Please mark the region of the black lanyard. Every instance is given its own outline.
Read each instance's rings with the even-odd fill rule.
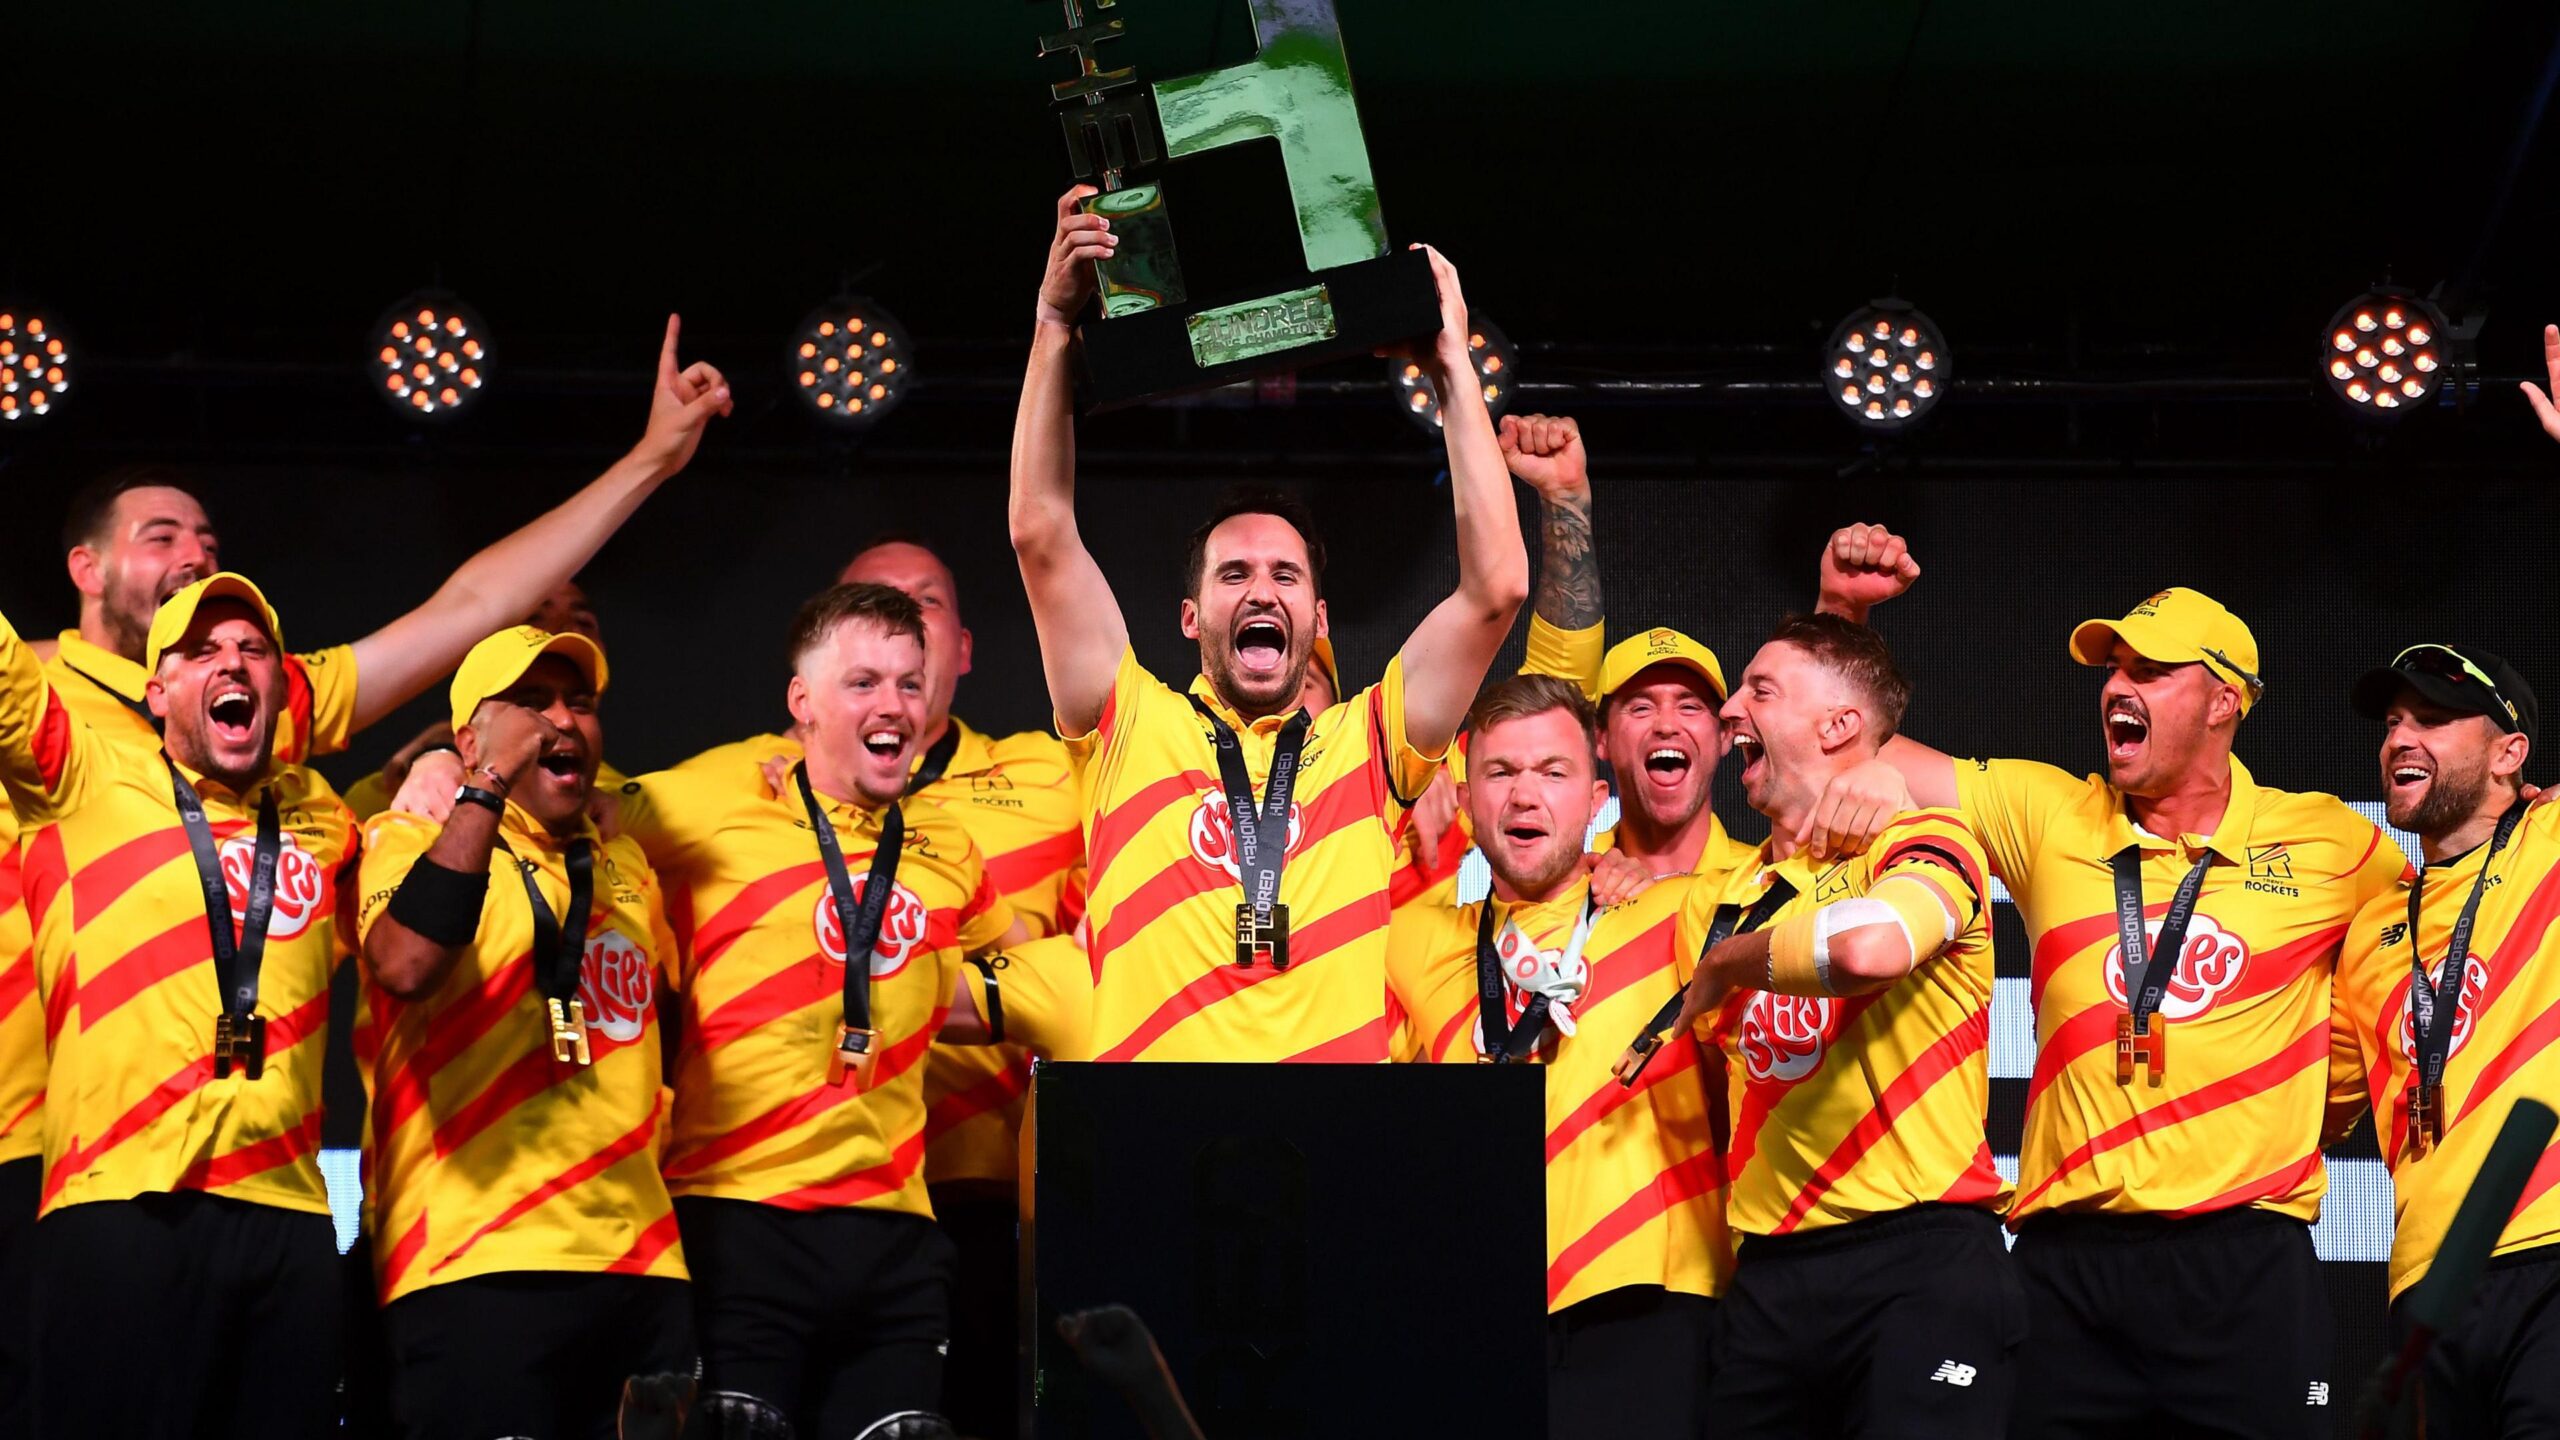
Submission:
[[[876,1031],[872,1024],[870,1000],[871,960],[894,883],[903,844],[904,823],[901,808],[893,802],[885,808],[876,847],[859,902],[854,897],[852,883],[832,821],[818,801],[808,779],[804,762],[794,768],[794,776],[826,870],[831,899],[842,936],[845,961],[842,989],[843,1016],[836,1059],[830,1062],[830,1080],[840,1082],[847,1064],[863,1066],[863,1088],[868,1088],[870,1065],[876,1062]]]
[[[1249,773],[1237,733],[1195,695],[1189,701],[1213,729],[1219,770],[1228,809],[1239,878],[1245,898],[1237,910],[1237,966],[1250,968],[1257,958],[1267,958],[1276,970],[1288,967],[1288,908],[1279,902],[1280,883],[1286,856],[1291,798],[1311,717],[1302,709],[1294,712],[1279,730],[1261,807],[1255,805]]]
[[[538,865],[516,856],[501,838],[497,843],[515,865],[529,901],[535,935],[533,957],[538,983],[545,997],[554,1059],[584,1065],[593,1062],[582,999],[578,995],[591,913],[593,852],[591,842],[582,836],[570,839],[562,849],[570,892],[567,922],[554,915],[537,883]]]
[[[2119,852],[2112,860],[2123,971],[2132,1034],[2147,1037],[2152,1033],[2151,1022],[2173,978],[2205,876],[2214,856],[2209,848],[2179,884],[2155,942],[2146,949],[2145,904],[2141,879],[2142,853],[2138,842]]]
[[[98,677],[66,660],[64,666],[113,698],[136,715],[156,734],[162,731],[162,721],[152,713],[145,702],[127,696]]]
[[[264,946],[275,900],[275,882],[282,842],[279,813],[272,786],[260,796],[256,845],[245,910],[235,939],[227,884],[222,873],[220,852],[200,798],[173,761],[168,761],[176,807],[188,837],[199,874],[222,1005],[216,1016],[215,1068],[217,1077],[225,1077],[236,1062],[253,1081],[263,1073],[264,1019],[255,1014]]]
[[[1745,912],[1739,904],[1728,903],[1719,907],[1700,948],[1699,963],[1702,967],[1708,954],[1727,939],[1759,930],[1798,893],[1792,881],[1783,876],[1773,876],[1769,890]],[[1649,1020],[1630,1049],[1638,1056],[1636,1065],[1622,1080],[1622,1084],[1632,1088],[1679,1016],[1686,999],[1685,987],[1674,992]]]
[[[2507,810],[2498,823],[2479,874],[2451,932],[2439,979],[2431,984],[2420,941],[2420,916],[2424,871],[2410,885],[2408,934],[2412,958],[2410,1013],[2421,1089],[2432,1092],[2440,1088],[2456,1017],[2446,1007],[2457,1007],[2468,961],[2470,935],[2497,856],[2524,815],[2527,806],[2520,802]]]
[[[959,740],[959,725],[957,721],[947,721],[944,735],[924,755],[918,767],[907,782],[904,794],[915,795],[941,779],[956,751]]]
[[[1517,1025],[1508,1022],[1503,968],[1494,941],[1495,900],[1489,895],[1481,904],[1476,947],[1477,976],[1479,983],[1479,1017],[1484,1039],[1482,1058],[1493,1063],[1512,1063],[1528,1059],[1547,1025],[1552,1001],[1544,992],[1531,996]],[[1596,907],[1596,900],[1587,895],[1576,930],[1587,935],[1588,922]]]

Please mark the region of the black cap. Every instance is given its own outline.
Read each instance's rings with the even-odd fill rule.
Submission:
[[[2452,711],[2485,715],[2503,730],[2535,737],[2538,709],[2534,694],[2518,672],[2500,656],[2475,646],[2426,643],[2404,648],[2389,665],[2366,672],[2354,685],[2350,697],[2359,714],[2380,719],[2404,685],[2431,703]]]

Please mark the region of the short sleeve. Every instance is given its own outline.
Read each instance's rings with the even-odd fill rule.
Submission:
[[[972,850],[963,867],[965,874],[974,877],[975,883],[959,914],[957,931],[959,948],[964,955],[974,955],[995,947],[1014,926],[1014,912]]]
[[[2050,818],[2085,793],[2089,783],[2053,766],[2034,761],[1952,758],[1955,772],[1958,806],[1994,872],[2020,895],[2032,886],[2029,872]]]
[[[388,810],[394,797],[383,772],[377,770],[357,780],[347,788],[343,795],[346,804],[359,820],[368,820]]]
[[[1412,746],[1406,726],[1404,661],[1400,654],[1390,662],[1379,682],[1365,693],[1370,712],[1368,717],[1392,796],[1406,809],[1418,800],[1447,753],[1425,755]]]
[[[46,678],[42,667],[25,641],[0,616],[0,782],[21,824],[28,829],[77,809],[93,786],[101,779],[112,755],[106,742],[69,711]]]
[[[1092,972],[1087,952],[1068,934],[1029,940],[992,959],[1005,1018],[1006,1040],[1049,1060],[1083,1060],[1091,1057]]]
[[[636,842],[651,866],[660,871],[673,871],[690,862],[717,829],[727,806],[736,802],[735,787],[751,783],[761,787],[761,779],[747,779],[754,767],[742,760],[735,766],[682,766],[623,781],[608,792],[615,797],[615,832]]]
[[[1947,810],[1917,810],[1897,817],[1878,835],[1871,848],[1874,858],[1868,887],[1896,875],[1919,875],[1932,881],[1963,909],[1962,922],[1968,926],[1981,912],[1986,898],[1989,863],[1985,850],[1959,813]]]
[[[440,836],[440,824],[401,811],[384,812],[365,822],[361,830],[361,858],[358,883],[357,934],[359,947],[411,870]]]
[[[342,645],[323,650],[294,655],[287,667],[288,707],[303,730],[296,748],[300,753],[285,756],[297,762],[343,751],[354,733],[358,682],[358,664],[352,645]]]
[[[2348,853],[2361,855],[2351,875],[2351,885],[2359,909],[2380,897],[2398,895],[2404,883],[2414,880],[2416,872],[2402,850],[2370,820],[2346,810],[2342,803],[2339,808],[2350,820],[2351,842]],[[2553,823],[2547,817],[2542,823]]]
[[[1090,768],[1097,759],[1108,765],[1125,745],[1125,737],[1149,687],[1163,688],[1139,661],[1133,648],[1124,647],[1115,670],[1112,693],[1091,732],[1070,735],[1062,724],[1057,729],[1073,763]]]
[[[1532,610],[1521,674],[1550,676],[1574,682],[1588,700],[1597,703],[1605,651],[1605,620],[1579,629],[1567,630],[1553,625]]]

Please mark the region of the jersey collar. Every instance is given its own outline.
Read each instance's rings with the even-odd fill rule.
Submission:
[[[140,664],[89,642],[76,630],[64,630],[57,637],[58,657],[68,666],[127,701],[140,702],[144,697],[148,675]]]
[[[1567,924],[1580,915],[1589,894],[1589,881],[1587,875],[1577,879],[1555,897],[1541,902],[1506,902],[1490,891],[1481,903],[1493,907],[1496,922],[1517,921],[1526,926],[1533,918],[1561,917]]]
[[[1193,676],[1188,692],[1202,701],[1229,727],[1240,732],[1274,735],[1300,707],[1294,706],[1289,710],[1248,722],[1216,692],[1206,674]]]
[[[2229,759],[2231,788],[2225,812],[2214,833],[2204,841],[2205,847],[2230,864],[2246,863],[2259,790],[2246,766],[2235,755]],[[2118,790],[2109,853],[2116,853],[2128,845],[2138,844],[2146,850],[2172,850],[2180,848],[2188,837],[2164,837],[2151,834],[2133,823],[2125,796]]]
[[[556,836],[517,801],[510,799],[505,802],[501,817],[501,830],[504,837],[522,854],[528,848],[549,855],[562,853],[569,839],[585,838],[594,849],[601,850],[605,843],[595,827],[591,813],[582,818],[577,835],[569,837]]]

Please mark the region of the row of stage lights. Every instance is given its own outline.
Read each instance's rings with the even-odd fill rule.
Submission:
[[[2443,312],[2428,299],[2398,287],[2379,287],[2343,305],[2325,330],[2320,353],[2320,381],[2340,405],[2363,420],[2387,423],[2445,399],[2456,337]],[[1892,434],[1921,423],[1946,398],[1953,375],[1953,355],[1944,333],[1906,300],[1878,299],[1843,319],[1826,344],[1821,383],[1837,411],[1866,431]],[[445,292],[420,292],[389,307],[374,326],[365,366],[377,394],[405,419],[442,424],[474,410],[501,372],[487,326],[473,308]],[[911,339],[887,310],[867,298],[843,295],[812,310],[796,329],[786,360],[787,388],[819,423],[847,430],[867,429],[895,409],[914,385]],[[71,346],[43,317],[0,305],[0,429],[47,418],[73,386]],[[1496,417],[1510,409],[1516,384],[1517,350],[1497,326],[1478,315],[1470,340],[1476,381]],[[1443,423],[1437,387],[1420,365],[1396,359],[1388,371],[1400,407],[1421,429],[1436,434]]]

